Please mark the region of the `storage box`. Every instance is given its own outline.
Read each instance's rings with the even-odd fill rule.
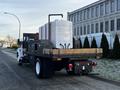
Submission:
[[[60,20],[56,20],[52,22],[51,23],[51,31],[49,32],[48,28],[48,24],[46,24],[43,26],[39,28],[39,37],[40,35],[39,39],[42,40],[49,40],[52,42],[55,48],[73,48],[73,41],[72,36],[73,38],[72,33],[72,22],[68,21]],[[50,39],[49,38],[49,33],[51,33],[50,38]]]

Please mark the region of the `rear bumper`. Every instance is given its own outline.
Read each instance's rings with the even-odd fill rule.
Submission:
[[[83,74],[84,72],[86,74],[92,72],[93,68],[92,67],[92,62],[84,62],[83,64],[83,60],[82,62],[75,62],[74,67],[75,73],[79,73],[78,72]]]

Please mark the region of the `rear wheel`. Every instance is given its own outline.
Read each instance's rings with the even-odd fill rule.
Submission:
[[[38,78],[40,78],[42,75],[42,67],[41,60],[39,59],[37,59],[35,65],[35,73]]]
[[[40,59],[42,60],[38,59],[37,58],[35,65],[35,73],[38,78],[47,78],[52,77],[53,74],[52,63],[50,60]]]
[[[43,73],[42,77],[44,78],[48,78],[52,77],[53,73],[54,73],[52,61],[51,60],[46,58],[47,59],[44,59],[42,63],[43,65]]]

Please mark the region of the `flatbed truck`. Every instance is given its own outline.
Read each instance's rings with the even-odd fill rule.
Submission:
[[[55,71],[59,71],[63,69],[65,69],[68,74],[71,75],[75,75],[90,74],[88,73],[92,72],[93,68],[96,64],[96,62],[88,59],[92,57],[95,58],[100,58],[102,55],[102,49],[100,48],[93,48],[75,49],[62,49],[54,48],[52,43],[48,40],[40,40],[36,37],[39,35],[35,34],[25,33],[23,35],[23,41],[21,45],[23,47],[21,47],[23,54],[24,55],[19,56],[21,54],[18,54],[18,64],[21,66],[24,63],[29,63],[34,66],[35,75],[39,78],[48,78],[53,76],[55,72]]]

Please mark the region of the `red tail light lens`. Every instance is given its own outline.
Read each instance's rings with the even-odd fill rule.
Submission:
[[[73,68],[73,64],[69,64],[68,66],[69,68]]]
[[[73,65],[74,64],[68,64],[68,70],[71,71],[72,71]]]

